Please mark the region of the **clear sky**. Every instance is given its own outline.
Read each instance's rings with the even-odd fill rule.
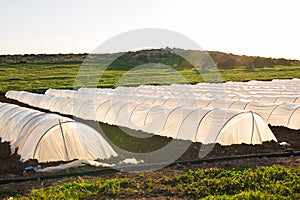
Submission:
[[[168,29],[183,34],[198,43],[203,49],[221,51],[240,54],[280,58],[300,59],[300,0],[294,0],[173,0],[53,0],[0,0],[0,54],[50,53],[90,53],[103,42],[110,38],[123,32],[141,28],[157,28]]]

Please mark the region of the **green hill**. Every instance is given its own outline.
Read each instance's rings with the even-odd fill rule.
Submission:
[[[128,70],[140,65],[148,63],[161,63],[172,67],[177,70],[193,68],[193,66],[198,67],[206,67],[205,65],[214,62],[219,69],[231,69],[242,66],[245,66],[250,69],[253,67],[272,67],[280,65],[288,66],[295,65],[299,65],[300,61],[296,60],[291,60],[282,58],[278,59],[253,56],[237,55],[215,51],[201,51],[164,48],[166,49],[158,49],[142,50],[133,52],[131,51],[122,53],[106,54],[36,54],[14,55],[0,55],[0,63],[5,64],[28,64],[32,63],[39,64],[52,64],[56,63],[65,64],[79,64],[85,61],[92,63],[108,64],[113,58],[117,58],[108,66],[108,69],[117,70]],[[192,60],[192,63],[188,62]]]

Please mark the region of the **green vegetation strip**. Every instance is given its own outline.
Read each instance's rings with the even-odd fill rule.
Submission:
[[[0,93],[4,93],[9,90],[25,90],[35,92],[43,92],[49,88],[64,88],[73,89],[76,83],[76,87],[102,87],[135,86],[143,84],[154,84],[163,85],[175,83],[186,83],[195,84],[201,82],[215,82],[238,81],[261,80],[269,80],[283,78],[300,78],[300,61],[294,60],[265,58],[261,57],[246,56],[242,56],[212,51],[208,52],[167,48],[163,49],[144,50],[133,52],[127,52],[111,54],[54,54],[48,55],[44,54],[34,55],[0,55]],[[217,68],[212,67],[212,60]],[[78,77],[78,71],[82,72]],[[178,55],[184,55],[184,57]]]
[[[105,66],[99,66],[90,69],[89,73],[80,77],[77,77],[78,70],[80,69],[80,64],[43,63],[31,64],[0,64],[0,93],[3,94],[9,90],[23,90],[40,93],[45,91],[49,88],[73,89],[75,86],[75,80],[77,79],[77,83],[76,87],[108,87],[113,88],[119,86],[136,86],[144,84],[161,85],[166,85],[174,83],[191,84],[195,84],[201,82],[215,82],[238,81],[261,80],[296,78],[300,78],[300,66],[285,66],[263,67],[253,67],[253,71],[247,71],[246,66],[237,67],[230,69],[219,69],[219,71],[210,71],[209,69],[204,72],[198,72],[195,68],[190,69],[172,70],[162,67],[158,65],[148,69],[140,69],[128,71],[122,70],[109,70],[101,71]],[[100,72],[102,77],[95,79],[99,82],[92,82],[93,78],[97,77]]]
[[[300,199],[300,185],[299,181],[300,171],[300,167],[286,167],[275,165],[274,166],[254,168],[248,168],[242,169],[234,168],[229,170],[216,168],[194,170],[190,170],[186,173],[176,174],[169,176],[163,176],[159,178],[152,178],[146,174],[140,174],[131,178],[126,178],[89,181],[82,179],[78,181],[60,184],[48,188],[32,189],[29,194],[23,195],[15,195],[16,198],[27,199],[95,199],[121,197],[124,198],[147,197],[174,197],[181,198],[185,197],[192,198],[217,199]]]

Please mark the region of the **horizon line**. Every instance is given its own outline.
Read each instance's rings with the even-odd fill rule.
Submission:
[[[93,55],[116,54],[121,53],[136,52],[146,50],[151,50],[168,49],[166,48],[173,49],[177,49],[189,51],[189,50],[194,51],[213,52],[217,52],[221,53],[230,54],[238,56],[257,57],[275,59],[284,59],[294,61],[300,61],[300,59],[294,58],[275,57],[266,56],[254,55],[239,54],[217,50],[200,50],[186,49],[178,48],[172,47],[174,48],[166,47],[164,48],[152,48],[146,49],[148,48],[137,50],[131,50],[123,52],[106,52],[96,53],[78,52],[74,53],[68,52],[61,53],[63,52],[51,53],[19,53],[13,54],[15,53],[9,54],[0,54],[0,56],[17,56],[36,55],[71,55],[69,54],[78,55],[88,55],[95,54]]]

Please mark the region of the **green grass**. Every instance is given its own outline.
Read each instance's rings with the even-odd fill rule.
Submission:
[[[2,94],[9,90],[25,90],[37,92],[46,90],[50,87],[57,88],[71,88],[74,83],[76,76],[78,70],[80,65],[78,64],[60,65],[62,64],[2,64],[0,67],[0,84],[1,82],[0,91]]]
[[[222,76],[223,81],[239,81],[260,80],[264,80],[283,79],[300,78],[300,66],[277,66],[273,67],[255,68],[255,71],[245,71],[243,67],[231,70],[222,70],[219,72],[223,75]]]
[[[159,178],[152,178],[145,174],[141,174],[132,178],[127,178],[87,181],[83,179],[79,181],[59,184],[48,188],[33,189],[27,194],[22,196],[18,195],[15,197],[28,199],[95,199],[117,197],[127,198],[140,197],[160,197],[164,196],[181,198],[186,197],[192,198],[215,199],[300,199],[300,185],[299,181],[300,171],[300,167],[293,167],[287,168],[277,165],[267,167],[236,169],[236,168],[228,170],[216,168],[194,170],[190,170],[186,173],[179,174],[175,174],[171,176],[163,176]]]
[[[87,69],[80,68],[81,64],[63,63],[65,64],[57,63],[31,63],[27,64],[0,64],[0,93],[4,93],[9,90],[25,90],[35,92],[43,92],[49,88],[65,88],[72,89],[75,87],[90,87],[94,86],[103,87],[130,86],[137,86],[143,84],[155,84],[162,85],[176,83],[188,83],[195,84],[199,82],[214,82],[237,81],[262,80],[269,80],[283,78],[300,78],[300,66],[281,66],[258,68],[254,68],[255,71],[246,71],[244,67],[227,70],[211,71],[208,70],[206,73],[200,74],[194,69],[185,69],[178,71],[156,63],[153,67],[147,69],[145,68],[128,71],[118,70],[107,70],[103,71],[104,65],[98,65],[92,66]],[[85,73],[82,73],[77,77],[79,68]],[[102,74],[100,79],[100,73]]]

